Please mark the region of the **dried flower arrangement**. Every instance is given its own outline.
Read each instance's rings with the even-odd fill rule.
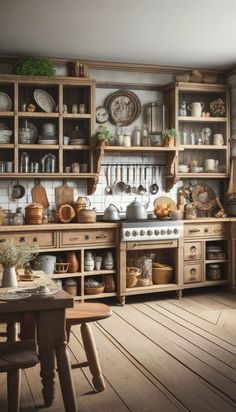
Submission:
[[[220,117],[224,116],[226,112],[226,108],[225,103],[221,98],[218,98],[210,103],[210,111],[212,115],[216,117]]]
[[[0,264],[4,267],[15,267],[19,268],[23,266],[25,264],[31,262],[38,253],[36,248],[37,247],[20,244],[22,245],[16,246],[13,241],[14,240],[7,240],[0,244]]]

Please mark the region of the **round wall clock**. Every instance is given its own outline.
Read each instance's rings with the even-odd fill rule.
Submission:
[[[126,90],[120,90],[108,96],[106,100],[105,105],[108,109],[109,117],[111,122],[116,125],[118,124],[122,126],[127,126],[134,122],[139,116],[141,112],[141,104],[139,99],[137,95],[130,91]]]
[[[109,118],[109,114],[106,108],[107,107],[102,106],[98,106],[96,109],[96,119],[97,123],[103,124],[103,123],[107,122]]]

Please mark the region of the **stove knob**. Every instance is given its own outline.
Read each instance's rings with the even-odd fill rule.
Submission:
[[[159,230],[155,230],[154,233],[157,237],[160,233],[160,231]]]
[[[137,230],[133,230],[132,233],[132,234],[135,238],[138,234]]]
[[[148,236],[150,236],[154,233],[153,232],[152,230],[148,230],[147,233]]]
[[[170,229],[168,229],[167,232],[168,235],[171,235],[172,234],[172,230]]]
[[[174,229],[174,234],[178,234],[179,232],[179,230],[178,229]]]
[[[140,230],[140,235],[143,236],[145,235],[145,230]]]
[[[166,231],[162,229],[161,231],[161,235],[165,235],[166,233]]]
[[[128,237],[132,234],[131,233],[130,231],[125,231],[125,236]]]

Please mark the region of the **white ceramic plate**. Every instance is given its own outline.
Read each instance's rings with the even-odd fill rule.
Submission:
[[[32,129],[34,133],[33,139],[33,143],[35,143],[38,137],[38,130],[34,124],[29,122],[28,124],[28,128]]]
[[[58,140],[48,140],[44,139],[46,140],[38,140],[38,144],[45,145],[51,145],[58,144]]]
[[[52,96],[47,92],[41,89],[35,89],[34,94],[34,98],[39,107],[46,112],[55,112],[55,109],[56,105],[54,100]]]
[[[81,145],[86,144],[86,140],[84,139],[73,139],[69,141],[69,144],[72,145]]]
[[[10,97],[5,93],[4,92],[0,92],[0,111],[10,111],[12,106],[12,102]]]

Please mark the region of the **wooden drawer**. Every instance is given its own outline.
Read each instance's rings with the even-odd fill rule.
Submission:
[[[56,248],[56,234],[58,234],[54,231],[40,231],[36,232],[31,232],[23,233],[25,232],[19,233],[20,232],[2,233],[0,235],[0,242],[4,242],[2,241],[7,240],[13,239],[15,244],[21,244],[34,245],[40,247],[40,249]]]
[[[203,258],[203,243],[201,242],[196,241],[192,242],[185,242],[184,245],[184,260],[198,260]]]
[[[226,224],[222,222],[223,223],[219,223],[199,224],[189,224],[184,225],[184,236],[187,237],[203,237],[207,238],[217,236],[227,235],[227,226]]]
[[[60,247],[67,247],[81,245],[91,245],[112,244],[117,243],[118,240],[117,231],[113,229],[104,229],[102,230],[92,230],[62,231],[60,234]]]
[[[159,241],[145,241],[144,243],[142,242],[127,242],[126,245],[126,250],[144,250],[157,249],[176,248],[178,247],[178,243],[177,240],[161,240]]]
[[[197,263],[193,262],[192,264],[190,263],[186,265],[184,265],[184,283],[201,282],[203,277],[203,266],[202,262]]]

